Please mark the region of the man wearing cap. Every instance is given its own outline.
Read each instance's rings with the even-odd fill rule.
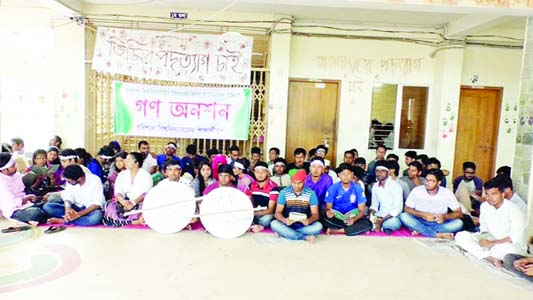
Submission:
[[[281,237],[293,240],[306,240],[312,243],[316,242],[316,237],[322,230],[322,224],[318,221],[319,217],[318,200],[315,193],[309,188],[304,186],[306,178],[305,170],[298,170],[292,178],[291,185],[281,191],[277,203],[275,214],[275,219],[271,224],[271,229]]]
[[[81,226],[94,226],[102,223],[103,212],[101,208],[105,201],[102,183],[96,175],[85,173],[81,167],[77,165],[70,165],[65,168],[63,175],[67,179],[67,184],[65,190],[61,194],[64,203],[53,202],[44,204],[44,209],[51,217],[47,222],[51,224],[73,224]]]
[[[268,165],[264,162],[258,160],[253,171],[257,180],[250,185],[250,189],[255,207],[261,206],[268,209],[254,212],[254,219],[253,224],[251,227],[251,231],[255,233],[263,230],[264,228],[269,227],[274,217],[273,215],[275,210],[276,204],[279,194],[279,189],[273,181],[269,179]]]
[[[310,162],[310,173],[306,176],[305,186],[313,190],[318,198],[319,205],[319,209],[322,210],[324,209],[324,203],[325,197],[329,187],[333,184],[332,178],[328,175],[324,174],[324,170],[325,166],[324,161],[321,157],[314,157]]]
[[[181,164],[181,159],[177,156],[175,155],[177,148],[177,144],[173,142],[168,142],[166,146],[165,147],[165,153],[157,155],[157,161],[158,169],[162,169],[163,163],[168,160],[174,160]]]
[[[325,208],[324,225],[328,228],[326,233],[335,232],[344,233],[347,235],[356,235],[368,231],[372,228],[372,223],[365,217],[366,207],[366,199],[362,188],[357,184],[352,181],[354,176],[352,166],[346,163],[341,163],[337,169],[337,173],[341,181],[330,186],[327,191],[325,201]]]
[[[218,180],[206,187],[203,194],[204,196],[209,194],[213,190],[220,187],[233,187],[239,190],[247,195],[251,200],[252,194],[247,186],[242,185],[234,184],[235,178],[234,179],[233,168],[228,164],[222,164],[217,167],[218,173]]]
[[[24,186],[21,175],[17,172],[17,168],[14,160],[11,154],[7,153],[0,153],[0,211],[4,218],[8,219],[12,218],[24,222],[30,222],[45,223],[48,217],[44,210],[34,205],[33,203],[36,199],[36,195],[26,195],[24,191]]]
[[[389,165],[390,165],[397,162],[379,161],[376,164],[376,173],[377,183],[372,186],[372,204],[369,213],[374,222],[375,227],[374,231],[390,234],[394,231],[400,229],[401,223],[399,216],[403,210],[403,190],[399,183],[392,179],[390,175]]]
[[[150,146],[148,142],[143,140],[138,143],[138,150],[144,157],[142,168],[150,174],[153,174],[157,172],[157,168],[158,164],[157,161],[151,153],[150,150]]]
[[[453,233],[460,231],[463,227],[462,216],[462,212],[459,204],[452,191],[439,186],[443,175],[440,170],[433,169],[427,172],[425,180],[425,185],[414,187],[406,201],[404,211],[400,216],[403,225],[413,231],[413,235],[421,234],[430,237],[453,239]],[[451,209],[451,213],[447,212]]]
[[[280,189],[280,190],[290,185],[291,180],[290,175],[286,173],[287,163],[287,161],[283,158],[279,157],[274,160],[273,167],[273,175],[270,179],[277,184]]]

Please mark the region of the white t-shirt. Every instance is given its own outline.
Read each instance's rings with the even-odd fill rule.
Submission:
[[[391,216],[395,217],[402,213],[403,207],[403,190],[399,183],[388,176],[385,182],[384,186],[380,186],[379,182],[375,183],[372,188],[372,201],[370,209],[375,210],[378,217],[384,217],[390,214]]]
[[[105,198],[103,192],[103,187],[100,178],[95,175],[89,173],[85,173],[85,177],[86,181],[83,185],[79,184],[73,185],[67,183],[65,189],[61,192],[61,196],[64,201],[68,201],[75,205],[79,207],[84,206],[87,208],[92,205],[97,205],[102,207],[105,202]]]
[[[513,194],[512,198],[507,201],[509,201],[517,206],[524,215],[527,215],[527,205],[525,201],[520,198],[520,197],[517,193],[513,193]]]
[[[510,236],[513,245],[524,245],[524,234],[526,227],[525,217],[517,206],[507,200],[504,200],[501,206],[497,209],[486,202],[482,203],[480,209],[480,232],[488,232],[497,239],[503,239]]]
[[[153,166],[157,166],[157,160],[149,153],[145,159],[144,160],[141,168],[150,174],[150,172]]]
[[[455,196],[452,191],[445,188],[439,186],[438,189],[437,194],[431,195],[427,192],[426,187],[422,185],[423,186],[418,186],[412,189],[406,201],[405,206],[412,208],[418,211],[431,213],[436,214],[446,214],[449,208],[453,211],[460,207],[458,202]]]
[[[125,170],[119,173],[116,180],[115,185],[115,195],[120,194],[126,197],[131,200],[135,200],[137,198],[142,194],[148,192],[153,186],[153,182],[150,174],[143,169],[139,169],[139,170],[132,183],[132,178],[130,170]]]

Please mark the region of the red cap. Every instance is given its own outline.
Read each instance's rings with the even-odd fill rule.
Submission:
[[[293,176],[292,179],[293,182],[299,181],[304,182],[306,179],[307,174],[306,173],[304,169],[299,169],[301,170],[296,171]]]

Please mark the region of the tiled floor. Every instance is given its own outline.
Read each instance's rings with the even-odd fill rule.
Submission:
[[[533,290],[517,286],[526,282],[506,280],[492,269],[457,253],[431,249],[410,238],[320,236],[314,245],[303,242],[290,242],[278,239],[271,234],[247,234],[235,240],[221,240],[201,231],[185,231],[169,235],[158,234],[150,230],[128,229],[72,228],[50,235],[41,234],[45,227],[24,232],[0,235],[0,300],[55,299],[149,299],[355,299],[496,299],[533,300]],[[0,228],[9,227],[7,221],[1,220]]]

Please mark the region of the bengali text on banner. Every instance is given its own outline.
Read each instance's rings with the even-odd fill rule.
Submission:
[[[165,137],[182,138],[221,139],[247,140],[249,131],[251,106],[251,88],[199,88],[146,85],[113,81],[114,107],[114,133],[118,135]]]

